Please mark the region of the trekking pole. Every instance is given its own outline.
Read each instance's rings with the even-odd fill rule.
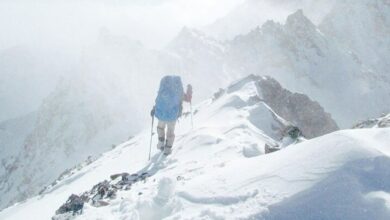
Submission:
[[[193,119],[192,104],[192,93],[193,95],[192,85],[190,84],[188,84],[187,87],[186,95],[187,101],[188,102],[190,103],[190,107],[191,121],[191,129],[193,129]]]
[[[149,154],[148,159],[150,162],[151,154],[152,145],[153,135],[154,134],[153,131],[154,126],[153,128],[154,124],[154,114],[152,117],[151,135],[150,142]]]

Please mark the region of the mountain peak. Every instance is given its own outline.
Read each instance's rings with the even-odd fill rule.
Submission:
[[[287,20],[286,21],[286,27],[290,29],[298,31],[309,30],[315,30],[316,28],[316,27],[304,14],[302,9],[299,9],[294,13],[288,16]]]
[[[261,28],[261,30],[269,32],[276,32],[281,29],[281,27],[280,23],[278,23],[272,20],[269,20],[263,24]]]
[[[199,30],[185,26],[180,30],[180,31],[174,40],[174,42],[186,40],[184,41],[198,41],[198,40],[210,42],[208,41],[216,41],[215,39],[211,37],[206,35],[206,34]]]
[[[204,35],[201,31],[191,28],[190,28],[186,26],[184,26],[180,31],[178,35],[179,36],[185,36],[189,37],[187,36],[195,37],[204,36]]]
[[[186,57],[191,56],[191,58],[196,51],[201,51],[205,52],[212,51],[212,54],[220,54],[224,49],[223,44],[215,39],[196,29],[189,28],[187,27],[183,27],[176,37],[167,46],[168,50],[172,51]]]

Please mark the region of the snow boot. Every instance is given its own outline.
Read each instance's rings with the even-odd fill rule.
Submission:
[[[172,153],[172,147],[170,146],[165,146],[164,151],[164,155],[168,156],[169,155]]]
[[[164,138],[159,138],[159,143],[158,141],[157,148],[158,150],[163,151],[164,149],[165,142]]]

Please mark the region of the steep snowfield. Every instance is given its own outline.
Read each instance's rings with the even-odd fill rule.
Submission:
[[[74,56],[64,68],[62,61],[68,56],[32,56],[33,52],[22,47],[0,52],[0,91],[1,115],[3,119],[32,112],[46,96],[35,117],[25,115],[0,125],[0,152],[8,152],[0,155],[0,209],[21,200],[38,193],[42,186],[50,183],[66,168],[72,167],[90,156],[94,157],[110,149],[112,145],[123,141],[147,125],[147,112],[153,104],[156,86],[162,74],[181,74],[184,81],[192,84],[195,89],[195,103],[211,95],[215,87],[223,87],[249,73],[270,75],[291,91],[303,93],[315,100],[336,120],[339,126],[345,128],[362,119],[374,117],[390,110],[390,80],[387,73],[389,62],[389,3],[384,0],[362,0],[320,1],[298,0],[293,1],[279,0],[249,0],[226,19],[222,19],[234,36],[240,33],[249,33],[237,36],[234,40],[221,42],[191,28],[186,28],[162,51],[151,50],[134,41],[121,37],[111,35],[107,29],[102,28],[98,42],[85,48],[80,62]],[[264,2],[273,7],[262,9],[272,13],[275,7],[280,8],[285,16],[277,16],[276,21],[284,21],[288,17],[285,24],[269,21],[260,28],[255,29],[268,15],[260,13]],[[282,117],[296,123],[301,115],[310,113],[313,106],[296,115],[282,114],[272,105],[268,103]],[[67,75],[47,98],[58,75]],[[317,124],[323,134],[333,130],[336,126],[323,127],[313,120],[311,124]],[[273,99],[275,106],[292,98],[288,95]],[[313,13],[328,16],[320,23],[313,18]],[[250,21],[245,26],[239,18],[243,16]],[[237,30],[233,21],[238,21],[238,28],[244,27],[244,32]],[[302,7],[304,12],[300,11],[288,16],[292,11]],[[22,133],[17,132],[16,126],[24,127]],[[46,76],[48,71],[55,75]],[[307,133],[311,137],[319,135]],[[326,9],[320,13],[318,8]],[[45,87],[39,84],[50,85]]]
[[[119,191],[116,199],[110,200],[108,206],[96,208],[86,203],[83,215],[76,219],[264,219],[356,219],[388,219],[390,215],[390,157],[390,128],[367,129],[339,131],[292,146],[275,153],[264,155],[264,144],[276,144],[280,137],[280,131],[288,122],[277,116],[264,102],[254,101],[253,96],[261,96],[253,82],[237,83],[228,89],[226,93],[218,98],[208,100],[196,106],[194,118],[195,127],[191,130],[189,117],[181,119],[177,128],[178,132],[173,154],[166,158],[160,156],[153,145],[153,158],[147,162],[150,135],[146,131],[107,153],[94,162],[78,170],[48,189],[41,195],[6,209],[0,212],[0,219],[50,219],[72,193],[80,194],[99,182],[109,178],[112,174],[125,172],[132,173],[147,171],[154,175],[141,182],[135,183],[129,191]]]

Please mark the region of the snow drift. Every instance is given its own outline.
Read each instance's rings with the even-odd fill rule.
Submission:
[[[152,107],[153,97],[160,77],[164,74],[179,74],[196,89],[194,98],[198,101],[208,97],[216,87],[223,87],[249,73],[258,73],[270,75],[291,91],[301,93],[318,102],[325,110],[311,102],[304,96],[286,93],[279,89],[276,84],[271,87],[271,96],[265,97],[267,104],[281,117],[298,125],[307,137],[313,137],[335,130],[336,126],[326,115],[316,116],[317,112],[328,111],[341,128],[348,128],[358,120],[390,111],[390,81],[388,72],[389,60],[389,5],[387,0],[289,1],[248,0],[234,12],[208,28],[207,34],[185,27],[174,40],[163,50],[151,50],[132,40],[110,34],[108,29],[102,28],[97,42],[83,49],[83,54],[80,60],[74,56],[40,53],[22,47],[0,52],[0,61],[2,93],[0,97],[4,106],[1,117],[7,118],[27,113],[42,103],[36,112],[0,124],[0,141],[2,145],[0,157],[0,209],[16,202],[37,194],[43,186],[51,183],[63,170],[74,166],[90,156],[95,157],[110,149],[112,145],[122,142],[149,123],[146,112]],[[266,11],[272,12],[275,7],[285,9],[275,22],[270,21],[258,28],[265,20],[273,17],[258,12],[266,2],[275,6]],[[231,28],[232,40],[222,41],[208,36],[214,30],[228,36],[223,27]],[[53,83],[59,75],[66,76],[53,91]],[[290,101],[300,104],[287,106],[279,104]],[[65,64],[60,61],[66,57],[70,60]],[[322,17],[318,20],[314,19],[313,13]],[[309,121],[299,117],[308,114]],[[287,15],[299,8],[304,8],[291,15]],[[272,95],[275,91],[279,94],[275,100]],[[35,86],[43,83],[51,86]],[[297,107],[295,111],[287,110]]]
[[[236,83],[195,107],[195,127],[191,131],[188,119],[184,118],[179,122],[177,138],[172,155],[162,160],[154,146],[152,161],[147,161],[149,133],[144,132],[107,153],[97,160],[75,170],[52,186],[47,188],[41,195],[15,205],[0,212],[0,219],[50,219],[71,194],[80,194],[91,189],[96,184],[107,179],[113,174],[125,172],[134,173],[146,171],[153,174],[145,180],[134,183],[129,190],[119,190],[115,199],[106,200],[107,205],[97,208],[88,203],[85,204],[83,214],[75,216],[76,219],[285,219],[287,214],[289,219],[330,219],[341,218],[364,219],[388,219],[390,215],[389,203],[390,175],[388,168],[390,164],[390,128],[378,128],[340,131],[300,143],[271,154],[264,155],[264,144],[278,144],[280,136],[280,129],[290,122],[280,117],[266,102],[259,100],[262,95],[254,80],[249,78]]]

